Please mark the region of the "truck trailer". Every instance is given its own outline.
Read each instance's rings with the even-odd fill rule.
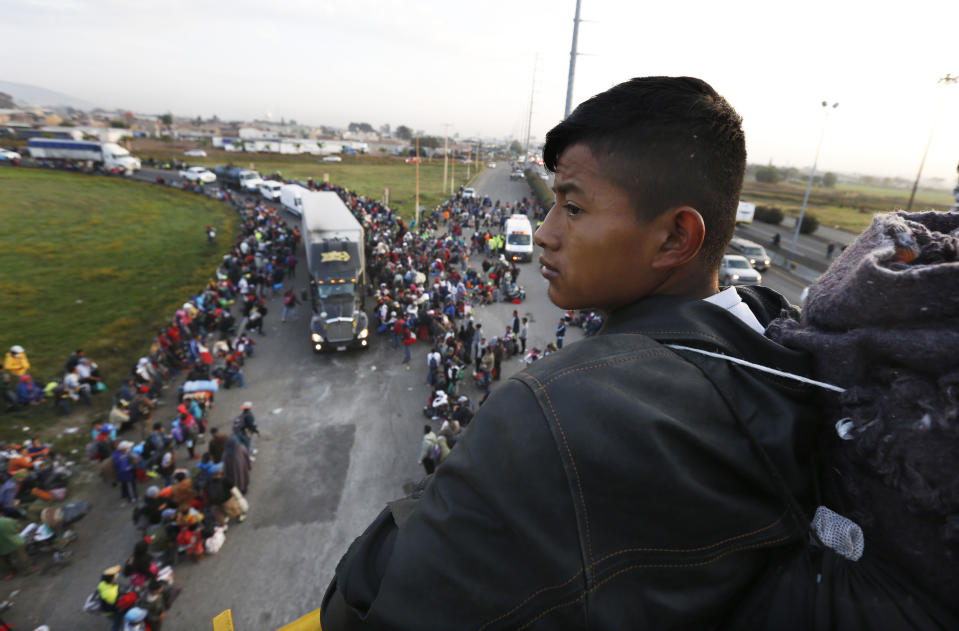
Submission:
[[[58,164],[85,164],[91,167],[98,168],[109,171],[116,169],[125,173],[129,174],[141,168],[141,160],[133,156],[126,149],[115,143],[105,142],[76,140],[59,138],[31,138],[28,143],[28,150],[32,158],[49,161]]]
[[[317,192],[305,190],[298,191],[302,226],[302,235],[310,277],[308,293],[313,315],[310,324],[310,341],[315,352],[332,351],[344,351],[351,348],[368,349],[370,331],[368,317],[363,309],[366,283],[365,268],[364,229],[335,192]]]

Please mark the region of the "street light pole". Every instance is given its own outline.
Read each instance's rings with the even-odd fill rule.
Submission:
[[[444,160],[443,183],[443,194],[445,195],[447,191],[446,189],[446,185],[448,169],[448,132],[449,124],[444,124]]]
[[[575,72],[575,65],[577,53],[578,30],[580,21],[580,0],[577,0],[575,9],[574,24],[570,56],[567,91],[564,114],[564,118],[568,118],[571,110]]]
[[[420,223],[420,163],[419,136],[417,136],[416,141],[415,173],[416,174],[415,197],[415,229],[419,231]]]
[[[838,107],[838,102],[834,103],[829,107],[827,101],[822,101],[822,106],[825,110],[825,115],[822,129],[814,161],[809,177],[799,217],[797,220],[791,247],[790,252],[790,265],[795,266],[795,254],[801,227],[806,210],[813,180],[815,173],[826,129],[830,110]]]
[[[933,136],[938,119],[941,112],[941,95],[940,95],[935,114],[932,127],[923,153],[919,168],[911,193],[906,212],[911,211],[927,155],[932,142]],[[938,80],[936,84],[954,84],[959,82],[959,77],[952,77],[949,73]]]

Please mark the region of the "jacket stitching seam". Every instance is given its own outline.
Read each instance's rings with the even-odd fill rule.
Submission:
[[[648,331],[641,330],[637,331],[626,331],[618,333],[610,333],[610,335],[616,334],[639,335],[650,337],[654,335],[664,335],[677,334],[690,335],[709,338],[723,344],[727,341],[722,338],[702,331],[694,330],[652,330]],[[658,343],[660,341],[654,340]]]
[[[580,600],[614,578],[628,571],[639,568],[670,568],[699,567],[711,564],[732,553],[751,549],[788,540],[789,536],[776,539],[759,542],[755,544],[731,549],[708,560],[696,563],[674,564],[634,564],[621,569],[588,588],[576,598],[553,606],[545,610],[516,630],[521,631],[552,611],[556,609],[568,606]]]
[[[547,591],[564,587],[573,581],[583,573],[583,570],[579,570],[568,580],[560,584],[543,588],[530,595],[524,600],[515,606],[513,609],[490,621],[481,626],[477,631],[481,631],[501,620],[508,617],[537,596]]]
[[[535,380],[539,386],[537,389],[545,391],[545,387],[555,381],[563,377],[573,373],[605,367],[617,364],[629,362],[637,359],[658,356],[667,356],[676,354],[669,351],[652,350],[619,359],[598,363],[588,365],[563,371],[555,375],[545,382],[540,381],[527,372],[522,373],[529,376]]]
[[[572,465],[583,510],[585,524],[587,544],[587,558],[591,568],[593,560],[588,512],[588,508],[586,503],[578,470],[566,434],[550,397],[543,384],[534,375],[528,375],[539,385],[539,389],[545,395],[552,413],[553,419],[560,431],[566,451]]]
[[[629,548],[620,550],[595,561],[593,565],[596,565],[613,557],[622,554],[637,552],[656,552],[679,553],[688,553],[699,552],[711,549],[736,540],[746,538],[761,533],[774,527],[784,519],[787,513],[783,513],[779,518],[762,527],[752,531],[729,537],[720,541],[704,546],[693,548],[657,548],[649,547]]]
[[[697,552],[717,547],[735,540],[755,535],[770,529],[782,521],[787,513],[783,513],[779,518],[762,527],[755,530],[730,537],[708,545],[695,548],[655,548],[647,547],[623,549],[605,556],[593,562],[590,566],[591,568],[615,556],[635,552]],[[572,577],[560,584],[542,588],[533,593],[509,611],[495,619],[488,622],[477,630],[480,631],[514,613],[524,605],[537,596],[547,591],[564,587],[584,572],[580,569]]]

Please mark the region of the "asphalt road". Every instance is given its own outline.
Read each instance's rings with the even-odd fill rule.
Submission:
[[[185,589],[164,622],[165,631],[209,629],[211,619],[225,609],[232,609],[237,631],[272,630],[318,607],[338,560],[351,542],[391,499],[399,497],[424,474],[417,460],[424,419],[420,411],[429,395],[425,382],[427,345],[415,344],[410,371],[401,362],[403,351],[390,349],[387,338],[375,337],[368,351],[315,356],[308,342],[308,311],[301,305],[298,321],[280,323],[281,301],[274,297],[265,323],[266,336],[257,339],[256,354],[244,368],[248,388],[220,391],[210,424],[228,430],[243,401],[251,400],[263,436],[255,440],[258,453],[248,497],[252,509],[247,523],[231,526],[221,553],[198,564],[183,562],[175,568],[177,584]],[[128,507],[120,507],[118,490],[93,482],[88,494],[97,506],[79,525],[74,562],[49,574],[10,584],[24,589],[7,617],[15,628],[31,629],[45,622],[55,631],[107,629],[108,621],[81,612],[80,607],[104,567],[123,561],[131,552],[136,539]],[[530,318],[530,345],[542,347],[551,340],[561,311],[549,302],[536,262],[523,264],[518,281],[527,290],[527,300],[521,305],[502,303],[478,309],[476,317],[490,336],[504,330],[513,308]],[[510,202],[530,194],[524,181],[510,182],[508,165],[502,164],[481,174],[474,185],[479,194]],[[795,302],[802,285],[783,272],[766,272],[765,282]],[[156,418],[171,421],[175,395],[168,394]],[[506,377],[522,367],[516,357],[503,363]],[[581,338],[581,330],[570,327],[566,344]],[[137,178],[155,182],[155,171],[146,169]],[[478,391],[468,382],[462,389],[476,400]],[[306,282],[302,268],[294,282],[299,290]]]

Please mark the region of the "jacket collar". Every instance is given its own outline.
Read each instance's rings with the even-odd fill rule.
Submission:
[[[682,297],[657,295],[651,296],[612,312],[600,332],[601,335],[620,334],[643,334],[661,343],[675,343],[719,352],[781,370],[807,376],[811,371],[811,362],[807,353],[789,349],[758,333],[723,308],[703,300]],[[767,288],[757,287],[736,288],[741,297],[763,326],[767,326],[771,320],[782,315],[798,316],[798,311],[779,294]]]

